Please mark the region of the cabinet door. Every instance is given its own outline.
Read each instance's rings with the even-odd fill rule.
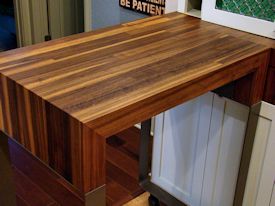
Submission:
[[[272,197],[274,183],[275,177],[275,163],[274,159],[275,155],[275,106],[264,102],[262,103],[254,107],[252,115],[253,118],[257,117],[257,121],[255,138],[253,148],[249,169],[243,203],[243,205],[256,206],[270,206],[271,203],[271,197],[274,203],[274,197]],[[255,125],[249,125],[248,129],[252,126],[254,127]]]
[[[246,131],[247,123],[249,112],[249,108],[231,100],[219,97],[215,94],[213,105],[210,129],[207,150],[207,154],[205,166],[205,171],[203,183],[203,189],[200,206],[232,206],[233,204],[239,168],[242,152],[243,143]]]
[[[212,93],[208,93],[163,113],[156,117],[153,150],[152,177],[152,181],[180,200],[192,206],[208,206],[232,205],[242,148],[248,114],[248,108],[232,101],[217,96]],[[225,205],[224,201],[228,202]]]
[[[203,175],[206,153],[208,136],[210,124],[210,118],[212,109],[213,93],[209,93],[176,107],[157,116],[155,120],[154,143],[153,150],[152,181],[180,200],[190,204],[197,200],[199,202],[202,189]]]

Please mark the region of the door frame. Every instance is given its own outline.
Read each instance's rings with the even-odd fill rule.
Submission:
[[[225,11],[217,9],[216,6],[216,0],[203,0],[202,3],[202,17],[201,15],[202,20],[214,23],[232,28],[251,33],[263,36],[270,38],[275,39],[275,23],[260,19],[248,16],[238,14]]]
[[[91,31],[92,29],[92,0],[84,0],[84,28],[85,32]]]
[[[42,0],[13,0],[14,4],[15,17],[17,37],[18,47],[21,47],[44,41],[44,37],[49,34],[48,27],[48,21],[47,16],[46,1]],[[34,16],[36,18],[31,18]]]
[[[52,19],[47,17],[47,0],[13,0],[14,4],[14,15],[16,24],[16,28],[18,47],[28,46],[36,43],[43,42],[46,35],[49,35],[50,31],[50,27],[48,25],[48,21]],[[84,21],[85,31],[90,31],[92,26],[92,14],[91,16],[92,8],[92,4],[91,0],[83,0],[84,4]],[[64,26],[65,25],[61,25],[59,30],[55,32],[57,32],[60,37],[65,35],[62,35]],[[60,23],[62,21],[57,21],[55,18],[55,21]]]

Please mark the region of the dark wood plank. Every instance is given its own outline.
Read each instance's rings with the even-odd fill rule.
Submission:
[[[268,71],[267,79],[266,83],[265,92],[264,100],[272,104],[275,104],[275,67],[270,67]]]
[[[107,176],[111,179],[119,184],[123,187],[134,197],[140,195],[143,191],[139,185],[137,180],[138,179],[134,178],[122,170],[118,167],[109,162],[107,162],[107,172],[108,170]],[[107,186],[108,188],[108,183]]]
[[[27,202],[20,197],[18,196],[16,196],[16,198],[17,206],[30,206]]]
[[[275,49],[273,49],[271,53],[270,62],[270,66],[275,67]]]
[[[12,180],[13,178],[11,164],[10,152],[8,144],[8,137],[5,135],[0,131],[0,205],[3,206],[16,206],[16,195],[15,188],[14,184]]]
[[[12,163],[16,169],[20,171],[24,176],[29,178],[36,186],[40,188],[40,190],[49,195],[50,197],[61,205],[68,205],[83,206],[84,202],[84,197],[82,197],[78,190],[68,183],[60,176],[40,161],[34,157],[23,148],[16,143],[10,139],[9,144],[11,152],[11,159]],[[18,184],[31,184],[33,183],[28,183],[26,178],[24,183],[17,179]],[[24,190],[23,188],[22,190],[18,191],[21,195],[25,197]]]
[[[133,198],[129,192],[123,187],[114,181],[108,178],[107,179],[107,183],[108,185],[106,193],[106,196],[112,200],[113,201],[112,205],[115,206],[120,206],[128,202],[133,199]]]
[[[125,153],[115,149],[112,147],[108,145],[107,146],[107,151],[106,149],[107,154],[107,158],[111,163],[117,167],[118,167],[132,177],[138,179],[138,165],[137,165],[135,160],[125,154]]]
[[[112,136],[107,139],[107,143],[108,145],[117,149],[125,153],[130,157],[135,160],[138,160],[138,152],[136,146],[133,146],[135,145],[129,143],[125,143],[124,140],[121,139],[116,136]],[[129,137],[130,141],[134,138]]]
[[[115,135],[120,139],[126,142],[127,143],[123,145],[123,151],[125,147],[125,151],[126,150],[131,152],[135,158],[137,157],[139,153],[140,135],[140,130],[138,128],[134,127],[131,128],[126,130],[125,130]],[[108,142],[108,139],[107,140]]]
[[[53,199],[39,187],[30,180],[29,178],[14,167],[13,166],[14,181],[16,185],[15,187],[16,189],[16,193],[19,198],[25,202],[28,202],[25,200],[29,200],[28,203],[29,206],[48,205],[52,205],[57,202]]]
[[[247,104],[247,101],[251,98],[251,94],[250,92],[252,87],[251,83],[252,85],[253,74],[249,74],[251,75],[248,75],[239,79],[239,80],[235,82],[234,87],[234,99],[243,104]]]
[[[10,141],[10,148],[13,155],[21,157],[19,159],[15,158],[12,159],[15,166],[13,168],[14,174],[14,180],[16,184],[17,204],[19,206],[33,206],[31,205],[47,206],[64,205],[69,203],[67,202],[63,203],[64,195],[69,199],[71,205],[79,205],[84,204],[83,199],[78,203],[72,198],[76,195],[73,188],[68,188],[68,185],[62,183],[62,179],[55,173],[41,162],[36,159],[25,150],[13,141]],[[111,162],[114,156],[110,156],[110,162],[107,157],[106,170],[106,175],[109,180],[110,184],[107,183],[107,206],[121,205],[138,196],[144,192],[137,181],[137,177],[133,179],[132,175],[128,175],[132,171],[125,172],[119,167],[115,166]],[[134,158],[125,150],[121,150],[121,147],[127,147],[128,144],[135,148],[139,148],[139,142],[140,134],[138,129],[133,127],[120,133],[113,137],[114,141],[106,141],[112,148],[121,152],[128,157],[133,159],[135,165],[138,166],[138,158]],[[138,157],[138,152],[133,151],[133,154]],[[120,143],[114,143],[115,140]],[[29,164],[20,164],[26,162]],[[45,184],[44,177],[47,182]],[[60,202],[60,204],[56,202],[56,200]],[[51,190],[54,186],[55,189]]]

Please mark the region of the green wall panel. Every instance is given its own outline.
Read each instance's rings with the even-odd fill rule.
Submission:
[[[275,20],[275,0],[217,0],[216,3],[216,8],[222,10],[234,13],[252,17],[269,21],[274,22]]]

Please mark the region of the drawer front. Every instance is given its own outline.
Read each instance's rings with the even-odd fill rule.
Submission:
[[[272,104],[275,104],[275,67],[270,67],[269,69],[267,78],[266,83],[264,98],[264,101],[268,102]]]

